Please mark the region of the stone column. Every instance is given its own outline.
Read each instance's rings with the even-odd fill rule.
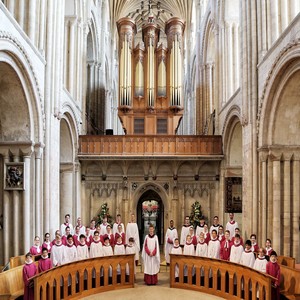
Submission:
[[[299,9],[300,5],[299,0],[290,0],[290,12],[291,20],[293,20],[299,12]]]
[[[282,0],[280,1],[281,7],[280,7],[281,25],[281,32],[283,32],[287,27],[290,21],[289,18],[288,6],[288,2],[290,2],[290,0]]]
[[[269,49],[271,47],[272,43],[272,33],[271,35],[272,28],[272,24],[271,7],[271,1],[273,0],[266,0],[266,4],[267,10],[266,8],[267,14],[266,20],[267,18],[267,23],[266,32],[271,34],[268,34],[267,36],[267,49]]]
[[[30,227],[31,221],[31,216],[30,211],[31,213],[32,206],[30,202],[31,192],[30,186],[31,162],[31,158],[30,153],[26,153],[23,157],[24,165],[24,182],[23,203],[23,226],[24,234],[23,239],[24,250],[25,252],[29,250],[31,245],[31,231],[30,233],[31,225]]]
[[[69,64],[68,83],[69,91],[72,96],[74,96],[74,67],[75,47],[75,26],[76,20],[77,19],[73,18],[69,20],[69,28],[70,32],[69,35],[70,37],[68,46],[69,52]]]
[[[15,0],[8,0],[7,3],[7,7],[10,12],[12,15],[12,16],[16,16],[14,15],[15,13]]]
[[[291,180],[290,176],[291,166],[291,154],[289,153],[284,153],[284,177],[283,175],[284,180],[283,209],[283,241],[282,239],[283,247],[283,255],[288,256],[292,255],[291,254],[291,223],[292,225],[291,218]]]
[[[21,239],[22,240],[20,236],[22,233],[20,223],[20,191],[16,190],[15,189],[12,193],[13,199],[13,221],[12,225],[13,233],[13,255],[18,257],[20,249],[19,243]],[[19,150],[17,150],[14,154],[13,158],[14,162],[19,162],[20,160],[19,154]],[[24,179],[26,180],[25,177],[24,175]]]
[[[271,39],[272,45],[278,37],[279,35],[279,26],[278,9],[278,2],[276,1],[272,1],[270,2],[271,16],[271,28],[268,28],[268,32],[271,32]]]
[[[263,243],[266,241],[267,237],[267,221],[268,217],[267,208],[267,157],[267,153],[262,152],[260,153],[261,173],[261,182],[260,186],[261,192],[260,190],[261,204],[261,227],[262,231],[261,236],[261,242]]]
[[[226,29],[227,33],[228,45],[227,43],[228,55],[228,61],[227,65],[228,71],[227,77],[228,81],[227,83],[228,87],[228,92],[227,99],[228,99],[232,96],[233,92],[233,58],[232,39],[232,26],[229,22]]]
[[[39,51],[44,55],[45,47],[44,40],[46,31],[45,30],[45,21],[46,17],[45,10],[45,0],[40,0],[40,9],[39,16],[40,20],[39,25],[39,34],[38,39],[39,37],[38,47]]]
[[[73,210],[72,212],[73,216],[78,216],[80,215],[81,207],[81,196],[80,198],[81,192],[81,166],[79,162],[76,162],[75,165],[75,170],[74,179],[75,183],[74,194],[74,205]]]
[[[63,216],[68,213],[73,214],[73,183],[73,174],[74,168],[73,163],[61,163],[60,168],[61,168],[60,181],[60,187],[61,191],[60,196],[61,197],[60,204],[60,214],[61,212],[60,220],[63,220]]]
[[[24,0],[18,0],[18,9],[17,20],[20,26],[20,27],[24,29],[24,21],[25,17],[24,19],[25,11],[25,5]]]
[[[36,18],[37,20],[36,11],[36,5],[37,1],[35,0],[29,0],[29,9],[28,26],[28,35],[31,40],[33,45],[35,45],[36,29]]]
[[[10,247],[10,242],[11,238],[10,229],[11,222],[10,217],[10,210],[11,196],[9,191],[5,190],[4,189],[3,196],[3,230],[4,250],[4,262],[5,264],[9,262],[9,259],[11,255],[9,245]],[[4,158],[4,166],[6,169],[6,163],[9,163],[9,158],[8,151],[4,151],[7,153],[3,154]]]
[[[43,199],[41,190],[42,184],[41,160],[42,158],[43,152],[43,148],[39,146],[35,148],[35,235],[40,236],[42,241],[42,239],[41,235],[43,234],[42,225],[41,227],[42,222],[43,212],[42,208],[43,206]]]
[[[295,154],[297,155],[294,154],[294,158],[292,167],[293,181],[293,187],[292,208],[292,242],[293,240],[292,249],[292,256],[296,258],[296,261],[300,261],[299,237],[299,229],[300,201],[300,153]]]
[[[272,156],[273,160],[273,214],[269,215],[269,217],[273,219],[273,226],[272,230],[273,234],[273,249],[279,253],[281,253],[281,198],[281,168],[280,155]]]

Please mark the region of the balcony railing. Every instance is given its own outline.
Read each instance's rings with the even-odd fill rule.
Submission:
[[[92,136],[87,135],[79,137],[79,156],[130,156],[218,156],[223,155],[222,148],[222,136],[198,136],[200,135],[194,136],[163,135],[147,136],[143,135],[139,136],[135,135],[109,136]]]

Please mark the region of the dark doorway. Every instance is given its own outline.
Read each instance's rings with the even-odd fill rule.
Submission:
[[[141,248],[143,244],[145,235],[148,234],[148,227],[151,223],[154,225],[156,234],[157,234],[160,245],[164,244],[164,207],[161,198],[158,193],[152,190],[148,190],[141,196],[138,202],[137,209],[137,221],[139,229]]]

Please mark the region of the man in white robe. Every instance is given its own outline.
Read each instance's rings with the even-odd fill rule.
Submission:
[[[74,234],[74,230],[73,226],[70,222],[70,214],[66,214],[65,217],[65,222],[62,224],[61,225],[60,231],[62,235],[63,234],[65,233],[65,229],[68,225],[70,228],[70,234]]]
[[[182,226],[180,238],[180,245],[184,246],[186,242],[186,238],[189,233],[190,225],[190,220],[189,216],[186,216],[185,218],[184,225]]]
[[[125,233],[125,229],[124,225],[121,220],[121,215],[119,214],[118,213],[116,217],[116,221],[113,225],[113,232],[114,236],[118,231],[119,233],[118,226],[119,225],[123,226],[122,227],[122,231],[120,231]]]
[[[131,214],[131,219],[129,223],[127,224],[126,229],[126,236],[125,234],[126,240],[126,244],[130,243],[129,242],[129,238],[133,238],[135,242],[136,253],[135,258],[136,265],[137,265],[139,260],[140,242],[138,226],[135,220],[135,215],[133,214]]]
[[[158,281],[158,277],[157,274],[159,273],[160,265],[160,257],[159,244],[157,235],[154,234],[154,226],[150,223],[149,229],[149,233],[145,238],[143,246],[142,255],[143,260],[144,264],[144,280],[147,285],[156,285]]]
[[[177,230],[174,226],[174,222],[172,219],[170,222],[170,227],[167,229],[165,237],[165,257],[167,265],[170,263],[170,256],[169,254],[171,250],[173,247],[173,245],[175,238],[178,238],[178,234]]]
[[[229,220],[226,225],[226,230],[229,230],[230,232],[230,238],[232,239],[235,235],[235,229],[238,228],[238,224],[234,219],[234,213],[229,213]]]

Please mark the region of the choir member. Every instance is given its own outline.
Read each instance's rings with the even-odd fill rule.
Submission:
[[[240,264],[247,266],[251,268],[252,268],[255,262],[255,256],[251,249],[251,241],[249,240],[248,239],[245,243],[245,247],[244,251],[241,256]]]
[[[229,261],[231,249],[232,243],[230,237],[230,232],[231,231],[227,230],[225,232],[225,237],[220,246],[220,259],[224,260]]]
[[[256,240],[256,236],[255,234],[251,234],[250,238],[251,242],[251,251],[255,253],[258,253],[259,249],[259,245],[258,247]]]
[[[204,238],[206,243],[208,244],[210,240],[211,236],[208,230],[208,226],[206,223],[203,228]]]
[[[243,244],[243,238],[241,237],[240,230],[241,229],[237,228],[235,230],[235,235],[238,234],[240,237],[240,243],[243,247],[244,242]],[[233,237],[232,238],[231,240],[232,244],[233,244],[235,240],[235,236]]]
[[[189,233],[190,224],[190,220],[189,216],[186,216],[185,218],[184,225],[182,226],[180,238],[180,245],[184,246],[186,242],[186,238]]]
[[[229,220],[226,225],[226,230],[229,230],[230,232],[230,238],[233,239],[234,239],[235,233],[235,229],[238,228],[238,224],[234,219],[234,213],[229,213]]]
[[[129,242],[126,246],[125,250],[125,254],[135,254],[136,252],[136,247],[135,242],[133,237],[131,237],[130,239],[129,237]],[[129,275],[129,267],[127,263],[126,268],[126,275]],[[134,264],[134,274],[136,274],[136,267]]]
[[[208,244],[207,255],[209,258],[213,258],[218,259],[220,258],[220,241],[218,240],[217,231],[216,229],[213,229],[211,233],[211,238]]]
[[[113,247],[115,243],[114,236],[113,232],[112,234],[111,226],[109,223],[106,227],[106,231],[107,233],[101,236],[100,237],[102,241],[103,244],[104,242],[104,238],[107,237],[109,238],[110,244]]]
[[[189,230],[189,234],[191,237],[192,243],[196,248],[197,242],[197,238],[195,234],[194,235],[194,230],[193,226],[190,226]]]
[[[52,263],[48,255],[48,251],[47,248],[42,248],[42,253],[41,257],[38,262],[38,273],[40,273],[48,270],[52,268]]]
[[[102,247],[103,252],[103,256],[112,256],[113,254],[113,250],[110,244],[110,240],[108,236],[105,236],[104,240],[103,249]]]
[[[84,234],[81,234],[80,237],[80,242],[77,247],[77,259],[80,260],[88,259],[89,258],[89,254],[88,247],[86,244],[85,240],[86,238]]]
[[[240,240],[240,235],[236,233],[234,241],[231,247],[230,256],[229,261],[232,262],[236,263],[240,263],[241,257],[244,250]]]
[[[34,241],[34,243],[32,247],[31,247],[29,252],[33,255],[40,255],[42,252],[42,247],[40,245],[40,240],[39,236],[35,236]]]
[[[103,235],[107,234],[107,232],[106,228],[109,223],[107,221],[107,217],[106,214],[103,218],[102,223],[100,225],[100,235],[105,236]]]
[[[93,240],[90,246],[90,258],[97,257],[101,257],[103,256],[102,243],[100,239],[100,236],[98,231],[95,231],[94,234]]]
[[[47,248],[49,254],[51,252],[52,244],[52,242],[50,240],[50,235],[49,233],[45,233],[44,237],[44,241],[42,245],[42,248]]]
[[[73,239],[73,237],[70,233],[67,238],[67,240],[66,244],[64,248],[63,262],[64,264],[76,261],[78,260],[77,251],[77,249],[75,245]]]
[[[125,247],[123,243],[122,238],[121,236],[118,236],[117,242],[115,244],[114,251],[114,255],[124,255],[125,253]]]
[[[270,254],[273,250],[272,245],[271,239],[266,239],[265,248],[267,259],[268,260],[269,260]]]
[[[157,235],[155,235],[154,231],[154,227],[151,223],[149,226],[149,234],[145,236],[142,253],[142,257],[144,262],[144,280],[147,285],[156,285],[158,281],[158,274],[160,266],[160,257],[159,244]]]
[[[117,232],[114,234],[114,238],[115,244],[116,244],[118,237],[121,236],[123,245],[125,245],[126,241],[125,232],[123,230],[122,224],[119,224],[117,228]]]
[[[221,224],[219,227],[218,234],[218,240],[220,241],[220,245],[222,243],[225,238],[224,232],[224,228]]]
[[[65,222],[62,224],[61,225],[60,231],[62,235],[63,234],[65,233],[65,229],[68,225],[70,228],[70,234],[73,234],[74,233],[74,229],[72,224],[70,222],[70,214],[66,214],[65,217]]]
[[[179,240],[180,239],[176,238],[174,239],[174,243],[170,253],[173,254],[181,255],[182,253],[182,248],[180,246]],[[178,282],[179,280],[179,268],[177,264],[175,266],[175,281]]]
[[[170,225],[166,232],[165,239],[165,257],[167,265],[169,265],[170,261],[170,252],[173,247],[173,245],[175,238],[178,238],[178,234],[177,230],[174,226],[174,221],[172,220],[170,220]]]
[[[56,230],[54,236],[54,238],[52,242],[52,246],[56,241],[56,235],[58,235],[62,236],[61,233],[61,231],[60,230]]]
[[[64,246],[61,240],[61,235],[59,234],[57,234],[55,238],[55,241],[52,247],[51,255],[51,259],[53,267],[59,266],[63,264]]]
[[[73,236],[73,241],[76,247],[78,246],[79,242],[80,231],[80,227],[78,226],[75,227],[75,232]]]
[[[266,273],[266,266],[268,262],[265,256],[265,250],[262,248],[260,248],[258,254],[258,255],[255,261],[253,268],[254,269],[264,273]]]
[[[33,300],[34,298],[34,291],[33,282],[29,279],[32,277],[37,274],[37,268],[35,264],[32,259],[32,254],[29,252],[28,252],[25,257],[25,263],[23,267],[23,272],[24,290],[24,294],[23,299],[26,300]]]
[[[77,222],[76,226],[79,226],[80,231],[79,233],[81,236],[81,234],[85,235],[86,228],[85,227],[82,223],[82,221],[81,217],[79,217],[77,218]]]
[[[207,252],[208,246],[206,242],[205,243],[204,232],[202,231],[199,236],[199,240],[197,244],[196,251],[195,255],[198,256],[203,257],[207,257]]]
[[[270,261],[267,263],[266,268],[266,273],[270,275],[275,278],[277,279],[273,280],[272,281],[272,300],[279,300],[280,298],[280,279],[281,275],[280,271],[280,267],[277,261],[277,255],[275,251],[272,251],[270,254]]]
[[[190,235],[187,235],[186,238],[186,242],[183,249],[183,254],[186,255],[195,255],[195,247],[193,243],[192,238]]]
[[[116,221],[113,225],[113,234],[117,234],[115,233],[119,232],[118,226],[121,225],[122,231],[120,231],[125,233],[125,229],[124,225],[121,220],[121,215],[119,214],[118,213],[116,217]]]
[[[96,224],[95,220],[91,220],[90,223],[90,233],[93,238],[94,235],[95,230],[96,232]]]
[[[199,237],[201,232],[205,231],[204,230],[205,220],[203,216],[200,217],[200,222],[198,226],[197,224],[196,231],[196,236]]]
[[[71,233],[71,230],[69,226],[66,226],[65,229],[64,235],[62,237],[62,242],[65,246],[67,242],[67,239],[68,235],[72,234]]]
[[[126,244],[128,244],[129,240],[129,238],[133,238],[135,242],[136,253],[135,258],[136,265],[138,264],[140,247],[140,242],[138,226],[135,220],[135,215],[133,214],[131,214],[131,218],[129,223],[127,224],[126,229],[126,235],[125,233],[126,240]]]
[[[210,235],[212,234],[212,230],[216,230],[217,234],[219,229],[220,223],[219,225],[219,220],[218,216],[214,216],[213,221],[213,223],[210,228]]]
[[[93,238],[91,234],[90,229],[89,227],[86,227],[85,237],[86,237],[85,241],[88,248],[90,248],[90,246],[93,240]]]

